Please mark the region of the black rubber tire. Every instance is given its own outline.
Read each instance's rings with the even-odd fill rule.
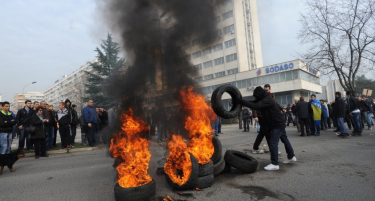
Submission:
[[[202,177],[213,173],[214,169],[214,165],[212,161],[209,162],[209,163],[202,165],[203,164],[199,164],[199,170],[198,177]]]
[[[212,160],[214,164],[215,164],[219,163],[222,157],[222,146],[220,141],[215,135],[212,139],[212,141],[214,148],[214,152],[211,158],[211,162]]]
[[[244,153],[237,151],[231,150],[227,150],[224,157],[226,163],[227,163],[231,166],[243,172],[244,173],[252,173],[256,171],[257,170],[258,162],[256,159]]]
[[[223,173],[227,173],[231,172],[231,166],[226,162],[225,161],[225,166],[222,172]]]
[[[197,185],[196,186],[197,188],[202,189],[212,186],[214,182],[214,174],[210,174],[208,175],[207,175],[203,177],[198,177]]]
[[[239,90],[234,86],[230,84],[225,84],[215,89],[211,97],[211,105],[214,111],[218,116],[223,118],[225,119],[229,119],[233,118],[237,116],[241,110],[241,104],[237,103],[239,102],[237,101],[242,99],[242,96]],[[232,99],[232,106],[230,110],[230,111],[225,110],[221,102],[222,96],[226,91],[231,97]]]
[[[156,184],[154,180],[151,181],[151,182],[145,185],[137,187],[131,188],[124,188],[122,187],[117,183],[114,188],[115,200],[118,201],[143,201],[152,199],[155,195],[156,191]]]
[[[214,176],[216,176],[222,173],[225,167],[225,163],[224,158],[221,158],[220,162],[214,165]]]
[[[191,190],[195,189],[197,184],[199,171],[199,165],[197,160],[191,153],[190,156],[192,164],[192,171],[191,175],[189,179],[186,183],[181,186],[180,186],[172,181],[169,177],[168,174],[165,174],[165,177],[167,182],[173,189],[178,190]]]

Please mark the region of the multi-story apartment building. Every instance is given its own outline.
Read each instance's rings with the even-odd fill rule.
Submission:
[[[83,105],[83,98],[85,95],[85,84],[87,76],[86,71],[90,72],[92,69],[90,63],[98,62],[98,60],[96,59],[90,62],[86,62],[86,64],[81,66],[79,69],[68,75],[64,75],[61,79],[56,80],[55,83],[44,91],[46,101],[50,104],[54,105],[55,108],[59,108],[58,107],[59,102],[63,102],[68,98],[72,103],[77,105],[77,111],[79,114],[82,109]]]
[[[33,103],[36,101],[40,102],[40,101],[44,100],[45,96],[43,93],[44,92],[26,92],[28,93],[24,93],[24,98],[22,93],[18,93],[14,95],[13,101],[11,104],[11,109],[13,112],[17,112],[17,110],[22,108],[24,105],[24,101],[29,100]]]

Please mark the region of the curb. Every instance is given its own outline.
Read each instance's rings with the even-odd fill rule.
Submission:
[[[96,150],[100,150],[100,148],[96,147],[88,147],[86,148],[74,148],[69,150],[69,152],[66,151],[68,150],[55,150],[47,151],[47,154],[50,155],[66,154],[82,152],[92,151]],[[25,153],[25,157],[33,157],[36,155],[33,153]]]

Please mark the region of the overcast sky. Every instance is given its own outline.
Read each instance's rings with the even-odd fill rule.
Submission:
[[[36,84],[28,86],[25,91],[44,91],[65,74],[69,74],[96,56],[94,50],[106,36],[108,29],[100,21],[100,15],[97,11],[96,1],[92,0],[14,0],[10,1],[0,0],[0,12],[2,16],[0,23],[0,92],[3,101],[7,100],[11,102],[15,93],[22,93],[22,89],[25,84],[36,81]],[[296,59],[297,53],[302,51],[306,48],[298,43],[297,36],[300,26],[298,21],[299,13],[303,11],[303,3],[299,0],[257,0],[260,30],[262,44],[263,62],[265,66],[291,60]]]

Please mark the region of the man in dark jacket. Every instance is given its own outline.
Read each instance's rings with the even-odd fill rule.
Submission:
[[[42,108],[43,112],[42,114],[44,119],[46,119],[46,120],[43,125],[44,125],[44,129],[46,132],[46,134],[47,138],[45,139],[46,143],[46,148],[52,148],[53,146],[54,130],[54,126],[53,128],[52,122],[53,116],[50,116],[50,114],[51,114],[47,105],[46,101],[42,101],[41,100],[40,105]]]
[[[70,148],[71,134],[70,130],[71,118],[70,112],[65,108],[65,104],[64,102],[60,102],[59,105],[59,109],[56,114],[56,119],[58,123],[60,136],[61,138],[61,149],[65,149],[65,148],[69,149]]]
[[[373,118],[372,120],[372,115],[374,112],[373,107],[373,103],[370,96],[368,99],[366,96],[363,96],[363,99],[369,107],[369,113],[367,114],[368,116],[369,122],[370,120],[371,125],[374,125]]]
[[[249,109],[245,107],[242,107],[241,116],[242,116],[243,124],[244,129],[243,132],[249,132],[249,119],[251,114]]]
[[[310,136],[311,134],[310,130],[309,113],[309,103],[304,101],[304,96],[301,96],[300,99],[301,100],[297,102],[296,107],[296,116],[298,116],[300,125],[301,127],[301,135],[299,136],[307,136],[305,135]],[[306,130],[306,133],[305,132]]]
[[[292,106],[292,112],[295,117],[295,123],[297,127],[297,131],[300,132],[301,132],[300,124],[298,115],[296,110],[298,101],[297,100],[296,98],[294,101],[294,104]]]
[[[337,136],[345,138],[350,137],[349,131],[347,129],[344,123],[344,119],[346,115],[345,110],[345,103],[343,99],[341,98],[341,94],[340,92],[336,92],[335,95],[335,100],[332,105],[333,105],[334,116],[337,121],[337,130],[341,131],[339,132],[341,133]]]
[[[89,144],[90,147],[94,147],[96,144],[94,129],[95,129],[97,125],[96,126],[97,120],[97,116],[95,108],[93,107],[94,103],[93,100],[89,100],[88,103],[88,104],[83,110],[83,118],[87,127],[87,133],[86,133]]]
[[[12,142],[12,135],[13,127],[16,123],[16,121],[13,116],[11,112],[9,110],[10,106],[10,102],[2,102],[2,109],[0,112],[0,154],[10,154]]]
[[[347,112],[352,119],[353,120],[353,124],[354,130],[352,134],[352,136],[357,136],[355,135],[361,136],[362,130],[362,128],[360,124],[360,118],[359,120],[360,114],[360,104],[358,100],[353,96],[352,97],[352,92],[348,91],[346,92],[347,98]]]
[[[18,152],[22,152],[24,148],[25,144],[25,138],[26,140],[26,147],[29,152],[35,150],[32,150],[31,140],[29,134],[25,132],[25,127],[27,127],[28,126],[30,117],[34,114],[34,110],[31,107],[31,101],[26,99],[24,108],[18,110],[16,117],[17,124],[19,135],[19,139]]]
[[[368,115],[366,115],[370,112],[370,108],[367,104],[360,95],[359,97],[358,95],[357,100],[358,100],[360,104],[361,116],[362,125],[366,123],[367,123],[368,129],[369,130],[371,130],[372,129],[370,120],[368,119]]]
[[[72,119],[73,117],[72,121],[71,126],[72,140],[71,138],[72,147],[74,147],[75,142],[76,132],[77,126],[79,123],[78,115],[76,110],[77,108],[77,106],[73,104],[72,107],[72,111],[71,109],[72,115]]]
[[[270,149],[272,163],[264,168],[266,170],[279,170],[278,155],[278,144],[280,139],[285,145],[286,151],[288,155],[288,159],[283,162],[285,163],[289,163],[297,161],[292,147],[286,135],[285,130],[285,119],[276,103],[264,89],[258,86],[254,91],[255,101],[251,102],[246,101],[241,99],[239,103],[252,109],[260,110],[267,124],[267,132],[266,137],[268,145]]]

